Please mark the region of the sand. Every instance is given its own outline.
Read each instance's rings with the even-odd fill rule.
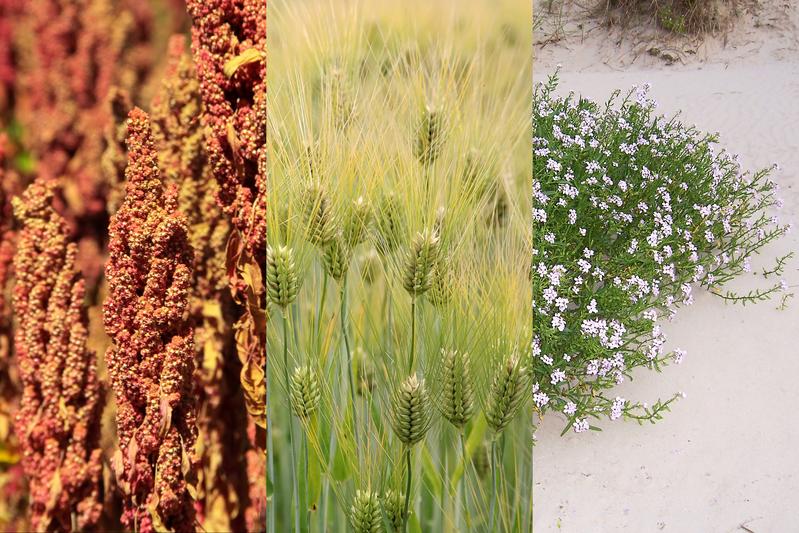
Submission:
[[[789,302],[788,310],[777,310],[777,301],[745,306],[727,304],[708,293],[699,293],[693,306],[683,309],[675,321],[664,325],[671,346],[689,350],[684,362],[661,373],[639,372],[634,381],[623,384],[617,393],[629,399],[651,401],[681,391],[687,393],[657,425],[605,421],[603,431],[558,437],[563,425],[558,418],[547,418],[538,432],[535,454],[535,531],[591,532],[799,532],[799,424],[794,410],[799,403],[799,257],[791,262],[785,277],[798,297]],[[718,36],[703,48],[709,55],[670,65],[649,55],[630,60],[630,45],[608,46],[606,30],[598,29],[586,39],[571,37],[537,50],[533,77],[540,79],[561,63],[561,89],[575,91],[595,99],[605,99],[615,89],[650,81],[653,95],[666,115],[682,110],[683,121],[720,133],[723,145],[740,154],[745,167],[756,168],[778,162],[782,168],[775,175],[786,203],[781,216],[797,224],[797,230],[766,251],[774,254],[799,248],[799,50],[796,30],[799,8],[782,11],[785,2],[763,2],[765,11],[783,13],[782,28],[765,31],[747,19],[727,37],[728,47],[718,47]]]

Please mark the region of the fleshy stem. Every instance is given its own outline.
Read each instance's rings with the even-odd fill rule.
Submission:
[[[411,447],[406,445],[405,453],[407,476],[404,507],[403,518],[403,533],[407,533],[409,514],[410,496],[412,484]]]
[[[347,359],[347,365],[349,384],[349,389],[353,412],[353,419],[354,435],[356,443],[356,450],[359,463],[361,455],[360,451],[361,443],[359,436],[359,432],[357,418],[357,409],[352,362],[352,356],[346,324],[347,311],[347,286],[346,275],[341,285],[341,306],[340,319],[342,334],[344,340]]]
[[[529,529],[530,533],[533,533],[533,529],[534,507],[533,503],[534,493],[534,470],[533,465],[534,451],[535,441],[531,439],[530,452],[530,481],[529,486],[530,494],[528,514],[529,520]],[[532,414],[533,422],[535,421],[535,413]]]
[[[289,417],[288,421],[291,458],[291,465],[293,501],[299,506],[299,493],[296,467],[293,422],[289,407]],[[289,366],[288,361],[288,324],[287,311],[284,307],[282,315],[283,321],[284,363],[284,372],[286,391],[290,390]],[[295,514],[295,533],[300,533],[300,512],[297,507]]]

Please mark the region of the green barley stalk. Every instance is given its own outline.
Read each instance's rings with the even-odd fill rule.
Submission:
[[[298,483],[296,467],[297,465],[295,454],[295,444],[293,422],[290,417],[288,421],[289,429],[289,444],[291,459],[291,465],[292,487],[293,501],[298,507],[300,504]],[[283,325],[284,359],[284,373],[286,389],[290,391],[290,385],[288,357],[288,319],[285,307],[282,312]],[[296,508],[295,517],[295,533],[300,533],[300,513],[298,508]]]
[[[291,377],[290,396],[290,401],[293,412],[303,423],[307,429],[311,417],[318,408],[320,397],[318,378],[313,370],[308,366],[303,366],[295,369]],[[310,526],[310,509],[308,503],[310,499],[308,487],[308,468],[309,458],[307,436],[303,433],[301,437],[304,460],[305,498],[303,506],[306,510],[306,523]]]
[[[461,452],[464,469],[463,474],[459,481],[459,491],[464,499],[464,508],[466,507],[464,486],[466,473],[466,457],[464,439],[465,426],[471,419],[474,413],[474,387],[470,367],[470,362],[468,354],[454,349],[442,349],[442,372],[441,381],[442,399],[439,403],[439,409],[443,417],[451,423],[458,431],[461,443]],[[460,513],[456,513],[456,523],[460,524]]]
[[[288,327],[287,310],[289,305],[296,299],[298,290],[298,282],[296,268],[292,251],[287,246],[280,246],[276,249],[267,245],[267,297],[271,303],[280,307],[282,311],[283,325],[284,369],[286,390],[290,390],[290,382],[288,372]],[[290,440],[290,446],[292,462],[291,469],[294,501],[299,502],[297,482],[296,463],[294,456],[294,449],[293,426],[289,418]],[[295,522],[295,532],[299,533],[300,528],[299,521],[299,514],[297,512]],[[272,422],[268,420],[268,424],[270,427]],[[270,440],[273,432],[269,433]]]
[[[485,411],[486,420],[494,433],[491,443],[491,471],[493,488],[491,497],[490,512],[490,527],[494,528],[494,521],[497,492],[496,441],[499,436],[518,412],[525,398],[525,388],[527,372],[521,364],[517,354],[513,353],[505,360],[495,376],[491,389],[488,404]]]
[[[429,396],[423,380],[419,380],[415,373],[403,381],[393,396],[391,415],[391,424],[397,437],[404,446],[406,473],[406,484],[404,510],[403,532],[407,531],[407,526],[412,484],[412,476],[411,453],[414,445],[422,441],[431,424],[431,418],[429,408]]]
[[[403,286],[411,297],[411,339],[408,363],[408,373],[413,372],[415,360],[416,311],[416,304],[417,298],[429,290],[432,284],[433,270],[438,257],[439,247],[439,239],[438,234],[432,231],[426,230],[417,234],[413,240],[405,265],[403,280]]]

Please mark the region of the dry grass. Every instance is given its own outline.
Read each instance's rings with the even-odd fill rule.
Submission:
[[[596,7],[598,12],[605,17],[609,25],[628,25],[635,22],[653,23],[667,31],[678,34],[698,34],[722,31],[728,28],[740,10],[740,0],[599,0]]]

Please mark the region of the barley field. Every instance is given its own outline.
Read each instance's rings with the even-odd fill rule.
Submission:
[[[531,517],[531,431],[528,393],[531,379],[530,188],[531,159],[529,149],[531,82],[529,7],[519,2],[470,2],[467,10],[457,2],[336,2],[273,2],[270,14],[269,140],[270,160],[267,277],[270,304],[267,343],[269,370],[270,478],[274,480],[273,511],[268,518],[268,531],[517,531],[529,529]]]

